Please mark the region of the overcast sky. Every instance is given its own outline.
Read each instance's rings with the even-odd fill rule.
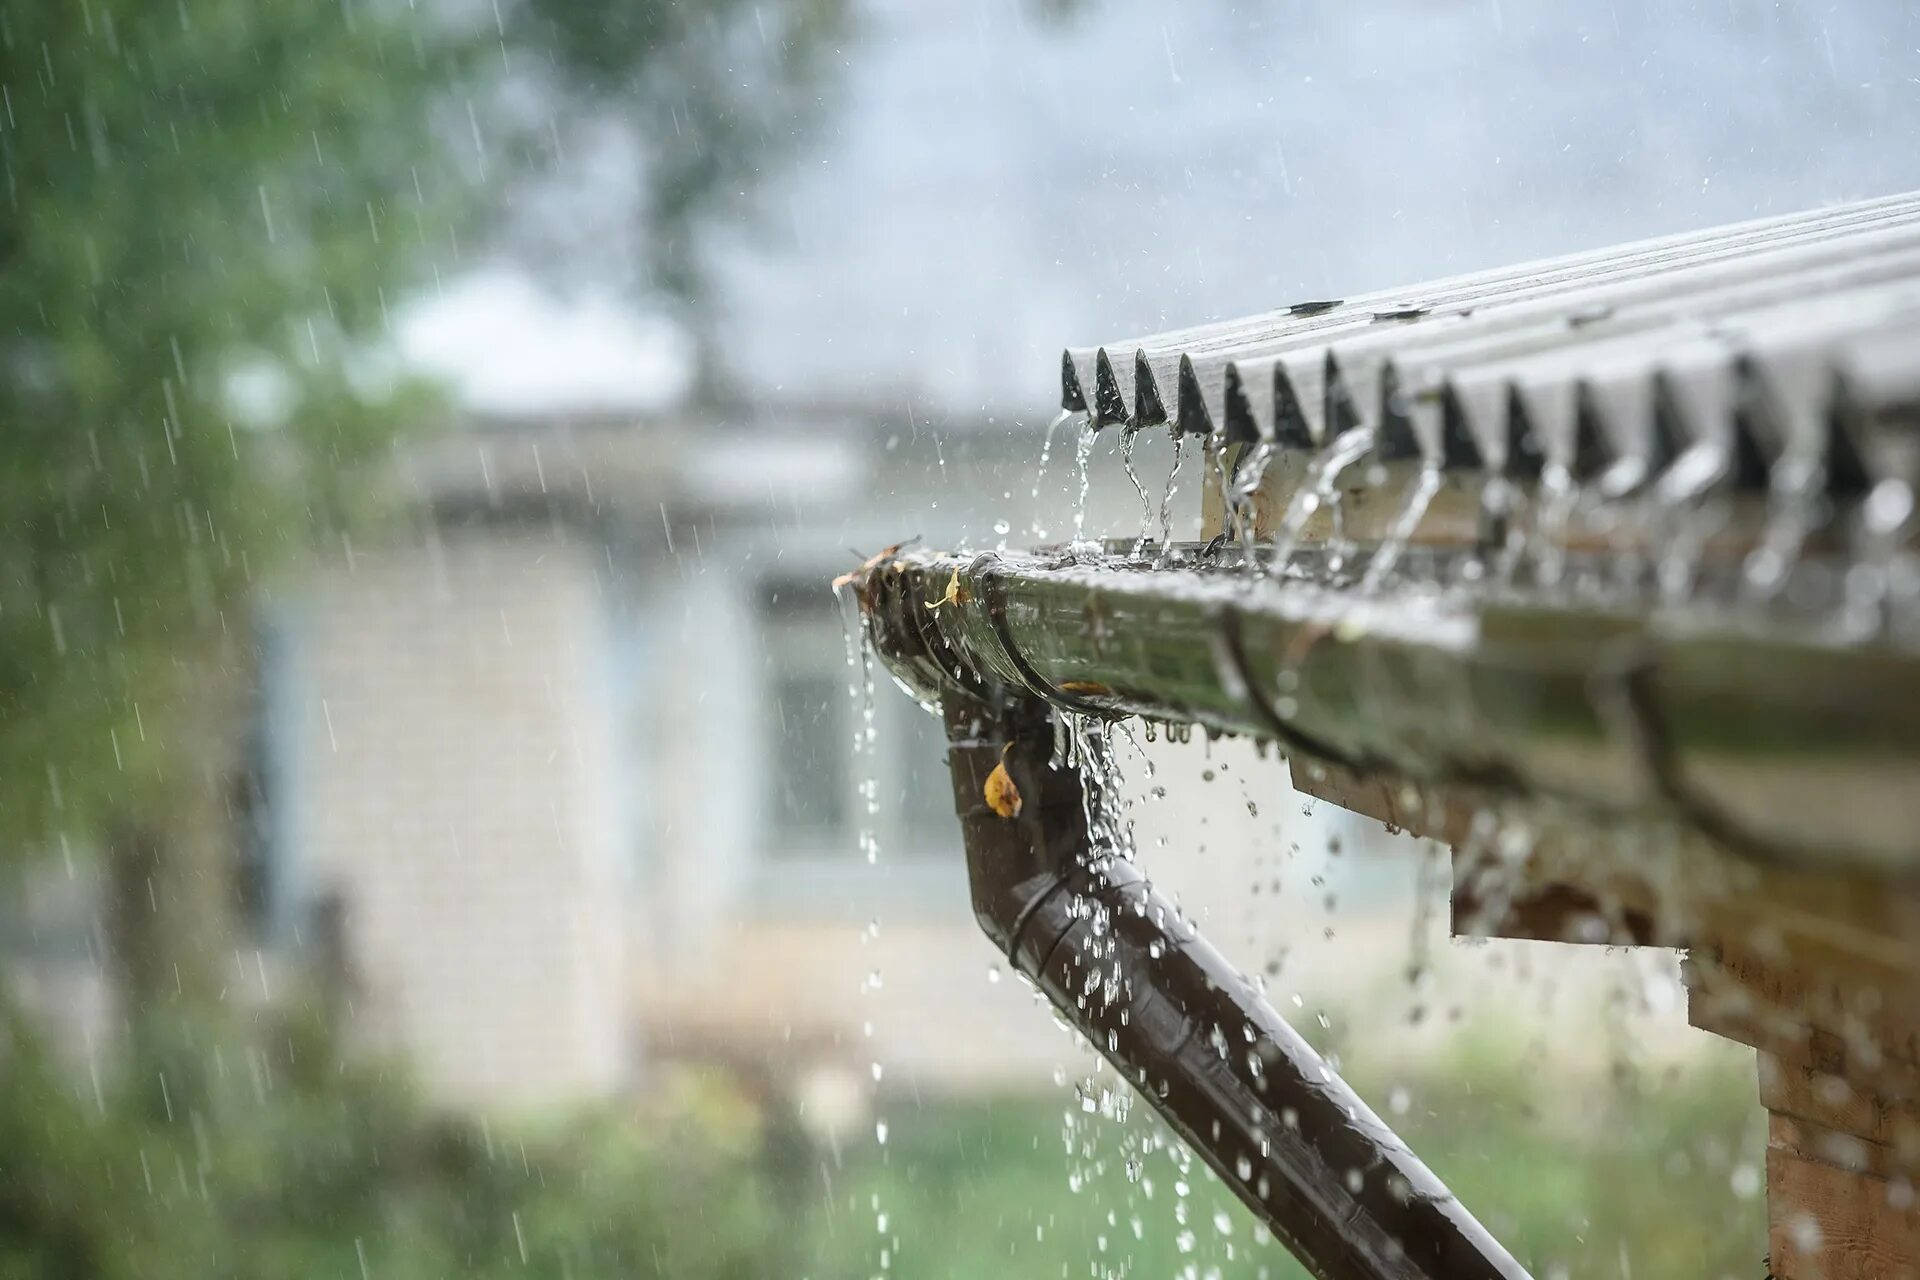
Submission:
[[[807,152],[766,193],[767,218],[719,246],[729,363],[751,392],[778,398],[888,400],[1043,415],[1053,398],[1059,348],[1675,230],[1920,186],[1920,6],[1881,0],[1850,5],[1762,1],[1353,0],[1258,4],[1205,0],[1088,0],[1072,19],[1045,21],[1033,0],[867,0],[830,119]],[[523,403],[590,386],[593,399],[660,399],[684,347],[639,319],[602,342],[562,339],[581,320],[532,297],[515,306],[495,281],[484,322],[449,307],[410,342],[424,350],[439,326],[494,326],[496,349],[516,350],[515,329],[546,335],[539,369],[518,380],[481,361]],[[438,365],[460,371],[468,343]],[[588,299],[597,324],[615,303]]]

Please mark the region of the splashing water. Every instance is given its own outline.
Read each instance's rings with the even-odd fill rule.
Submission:
[[[1307,523],[1318,511],[1337,505],[1339,480],[1346,470],[1373,450],[1376,432],[1373,427],[1355,427],[1335,438],[1313,459],[1305,482],[1290,502],[1275,540],[1269,572],[1275,576],[1282,575],[1296,550]]]
[[[1442,473],[1437,466],[1424,466],[1408,490],[1386,540],[1376,551],[1359,585],[1359,593],[1364,596],[1376,593],[1393,571],[1442,483]]]

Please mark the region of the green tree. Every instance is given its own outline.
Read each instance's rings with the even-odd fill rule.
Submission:
[[[686,325],[699,345],[701,392],[718,394],[726,372],[718,351],[703,250],[707,228],[754,214],[754,197],[771,169],[803,147],[828,95],[849,23],[847,0],[709,0],[693,5],[668,0],[524,0],[508,23],[508,41],[546,50],[560,74],[546,84],[545,101],[564,133],[590,122],[611,122],[623,132],[644,169],[637,206],[627,212],[646,287]],[[542,229],[521,227],[537,242]]]
[[[418,389],[378,376],[391,308],[435,275],[448,275],[514,230],[506,213],[564,149],[553,144],[578,120],[619,120],[647,141],[647,200],[633,227],[660,265],[650,287],[680,300],[698,294],[695,225],[728,209],[807,116],[820,56],[844,21],[843,1],[524,0],[465,6],[378,0],[36,0],[0,7],[0,410],[7,432],[0,475],[0,858],[106,844],[117,888],[115,946],[137,1009],[209,990],[228,902],[232,790],[251,663],[250,602],[287,556],[340,539],[393,440],[433,416]]]

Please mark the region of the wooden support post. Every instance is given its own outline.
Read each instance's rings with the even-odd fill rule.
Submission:
[[[1677,848],[1671,867],[1620,865],[1605,840],[1545,839],[1523,862],[1488,878],[1474,859],[1460,857],[1463,834],[1484,798],[1446,789],[1414,792],[1389,779],[1364,778],[1316,765],[1295,770],[1296,787],[1456,847],[1452,926],[1457,934],[1613,945],[1663,945],[1690,948],[1684,967],[1690,1024],[1756,1050],[1759,1101],[1768,1113],[1768,1261],[1773,1280],[1920,1280],[1920,887],[1911,882],[1832,877],[1732,866],[1708,846]]]
[[[1750,957],[1698,952],[1688,961],[1689,1019],[1695,1025],[1757,1049],[1760,1100],[1770,1114],[1767,1165],[1770,1267],[1775,1280],[1899,1280],[1920,1277],[1920,983],[1911,975],[1821,973],[1779,966]]]

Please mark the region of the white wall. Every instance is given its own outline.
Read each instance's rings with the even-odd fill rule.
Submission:
[[[307,901],[336,892],[346,905],[346,937],[356,983],[354,1026],[374,1046],[404,1051],[432,1089],[446,1098],[480,1102],[556,1102],[608,1092],[624,1080],[630,1061],[621,977],[623,833],[615,827],[613,729],[606,694],[606,622],[598,551],[552,533],[492,531],[359,556],[322,573],[299,607],[294,650],[298,702],[288,763],[294,881]]]

